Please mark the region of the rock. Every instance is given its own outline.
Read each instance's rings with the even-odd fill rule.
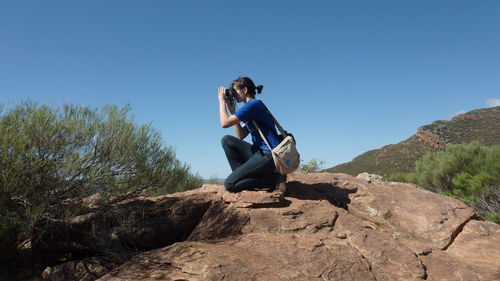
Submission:
[[[238,193],[227,193],[223,194],[223,198],[226,203],[232,203],[235,207],[244,208],[252,208],[275,207],[280,207],[283,203],[283,195],[282,193],[263,191],[248,191],[244,190]]]
[[[171,246],[139,255],[129,262],[106,275],[98,280],[243,280],[318,280],[322,278],[329,280],[375,280],[369,265],[357,251],[345,245],[331,241],[322,242],[310,236],[303,236],[290,234],[276,235],[269,233],[243,235],[240,239],[225,243],[188,242],[184,243],[177,243]],[[336,259],[330,258],[338,254]]]
[[[447,142],[440,137],[441,134],[438,133],[440,128],[445,127],[443,126],[439,126],[432,131],[430,131],[423,128],[425,127],[419,127],[416,136],[431,146],[438,149],[445,149],[447,146]],[[436,121],[439,122],[448,123],[448,121]]]
[[[208,186],[195,192],[191,191],[178,196],[177,194],[159,197],[139,197],[121,201],[111,206],[107,205],[92,209],[92,212],[75,217],[68,222],[52,222],[45,228],[45,232],[40,235],[40,240],[32,241],[33,250],[43,257],[52,258],[67,254],[89,256],[102,252],[106,255],[110,253],[117,254],[126,258],[140,251],[149,250],[185,240],[200,222],[200,218],[216,209],[222,214],[225,209],[223,200],[211,199],[221,197],[212,187]],[[227,227],[223,226],[218,228],[214,235],[232,232]],[[219,186],[217,190],[222,191],[223,188]],[[55,262],[49,259],[49,263]]]
[[[377,184],[378,184],[386,182],[386,180],[381,176],[373,174],[370,174],[366,172],[365,172],[357,175],[356,178],[362,179],[368,182],[368,183]]]
[[[485,221],[471,220],[466,224],[446,251],[475,267],[482,267],[486,269],[491,268],[497,268],[500,278],[500,226],[494,223]]]
[[[486,276],[479,270],[464,263],[458,258],[445,252],[440,251],[436,251],[430,254],[419,257],[425,266],[427,273],[427,280],[432,281],[483,281],[500,280],[497,278],[491,278],[492,276]],[[487,275],[493,271],[491,268],[490,270],[486,271]]]
[[[473,210],[459,201],[430,192],[409,184],[368,181],[343,174],[318,173],[314,174],[289,174],[286,194],[263,191],[245,191],[230,194],[221,185],[205,185],[199,189],[158,197],[141,197],[125,200],[112,206],[102,206],[65,224],[54,222],[35,248],[41,254],[77,254],[86,255],[46,269],[43,276],[47,280],[89,280],[89,276],[106,280],[428,280],[499,280],[498,269],[499,225],[477,220]],[[90,271],[84,267],[91,261],[94,266]]]
[[[350,213],[364,220],[371,221],[380,228],[392,233],[397,232],[399,237],[421,241],[432,247],[443,249],[447,247],[457,234],[456,230],[460,228],[471,219],[476,216],[474,210],[460,201],[424,190],[418,189],[415,185],[400,183],[397,184],[361,185],[356,193],[350,195],[351,201],[348,208]]]
[[[68,262],[52,267],[47,267],[42,273],[42,278],[45,280],[76,280],[89,281],[94,280],[100,276],[106,274],[113,265],[111,264],[106,265],[100,260],[96,258],[92,258],[88,259],[78,260]]]

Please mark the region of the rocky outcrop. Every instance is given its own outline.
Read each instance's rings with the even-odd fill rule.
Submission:
[[[459,114],[455,116],[449,121],[454,122],[468,119],[473,120],[480,120],[481,118],[480,116],[472,114]]]
[[[428,130],[424,129],[423,127],[419,127],[417,131],[416,136],[432,147],[438,149],[445,149],[447,146],[446,140],[442,139],[437,132],[435,132]],[[437,126],[434,130],[435,131],[438,131],[445,127],[442,124],[441,127]]]
[[[321,173],[289,175],[285,194],[256,190],[230,194],[220,185],[205,185],[200,189],[153,198],[147,197],[133,198],[112,206],[102,206],[68,223],[54,223],[35,247],[41,255],[65,256],[69,261],[48,267],[43,276],[47,280],[324,280],[500,280],[500,225],[480,220],[471,208],[459,201],[424,190],[414,185],[388,182],[377,176],[363,175],[357,178],[342,174]]]

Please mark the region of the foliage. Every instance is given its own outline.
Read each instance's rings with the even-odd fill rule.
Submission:
[[[177,192],[187,190],[195,189],[201,187],[203,183],[203,179],[198,173],[194,174],[196,175],[188,174],[187,179],[184,185],[179,185],[176,191]]]
[[[218,184],[219,182],[218,177],[216,175],[212,175],[208,180],[208,184]]]
[[[477,192],[484,187],[500,182],[500,146],[488,147],[482,145],[478,142],[471,142],[473,143],[462,145],[451,145],[446,150],[428,154],[421,158],[416,164],[416,172],[410,178],[419,185],[430,189],[437,192],[451,191],[458,189],[456,192],[466,195]]]
[[[489,213],[485,216],[485,220],[497,223],[498,224],[500,224],[500,215],[499,213],[495,213],[491,212]]]
[[[149,125],[137,125],[129,115],[130,107],[105,106],[100,110],[74,105],[67,105],[57,108],[36,104],[32,102],[25,102],[9,110],[0,110],[0,200],[2,207],[0,214],[0,235],[11,243],[19,243],[23,235],[29,238],[37,222],[64,218],[72,215],[75,211],[69,207],[79,200],[99,191],[105,195],[141,192],[159,194],[178,191],[201,186],[201,177],[192,175],[188,166],[176,159],[174,150],[163,145],[159,132]]]
[[[322,160],[314,159],[314,158],[307,162],[308,163],[302,164],[300,165],[300,169],[301,169],[309,173],[314,173],[318,172],[323,169],[325,162]]]
[[[489,147],[482,145],[478,142],[473,142],[469,144],[451,145],[446,150],[428,154],[416,162],[416,167],[415,172],[407,175],[407,180],[432,191],[441,193],[461,200],[473,207],[483,216],[495,221],[500,213],[500,167],[500,146]]]
[[[407,182],[407,174],[399,172],[392,174],[386,177],[387,182],[388,181],[395,182]]]
[[[500,184],[499,184],[488,187],[490,188],[481,190],[478,195],[476,199],[471,205],[477,212],[483,216],[485,220],[491,221],[500,224]]]
[[[15,213],[9,211],[5,209],[1,209],[0,212],[0,260],[10,257],[14,254],[17,249],[17,246],[21,243],[22,239],[22,234],[27,230],[27,226],[25,222]]]

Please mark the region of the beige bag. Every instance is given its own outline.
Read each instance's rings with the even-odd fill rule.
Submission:
[[[275,166],[275,172],[280,174],[285,175],[292,172],[299,166],[300,162],[300,155],[296,148],[296,144],[294,138],[285,131],[280,125],[271,113],[268,111],[269,114],[283,136],[283,140],[273,149],[272,148],[260,129],[254,119],[253,124],[258,130],[262,138],[266,143],[271,150]]]

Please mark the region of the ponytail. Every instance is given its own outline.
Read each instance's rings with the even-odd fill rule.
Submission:
[[[256,87],[257,93],[260,94],[261,94],[263,87],[263,85],[260,85]]]

